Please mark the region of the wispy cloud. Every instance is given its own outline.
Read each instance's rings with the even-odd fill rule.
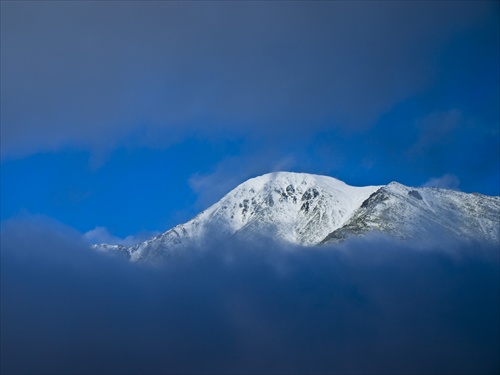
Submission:
[[[132,246],[136,244],[140,243],[156,235],[160,234],[160,232],[154,231],[144,231],[134,235],[129,235],[124,238],[120,238],[112,235],[107,228],[99,226],[83,234],[83,238],[90,244],[104,243],[109,244],[116,244],[126,246]]]
[[[197,208],[204,209],[208,205],[214,203],[241,183],[250,178],[274,171],[293,170],[300,165],[294,156],[288,155],[281,155],[279,152],[266,150],[261,152],[255,152],[249,155],[244,155],[227,158],[215,166],[214,170],[208,173],[196,173],[191,176],[189,180],[189,185],[193,192],[197,193]]]
[[[443,188],[455,190],[459,190],[460,182],[459,178],[453,174],[444,174],[443,176],[432,178],[423,184],[422,183],[422,187],[428,187]]]

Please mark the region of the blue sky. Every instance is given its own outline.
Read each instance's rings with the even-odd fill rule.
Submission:
[[[153,268],[89,251],[89,241],[131,244],[188,220],[246,179],[273,171],[285,170],[330,175],[353,185],[385,184],[394,181],[413,186],[434,186],[500,196],[499,71],[499,2],[465,1],[247,1],[1,1],[0,137],[1,372],[39,374],[166,373],[499,373],[499,256],[497,246],[443,238],[432,247],[374,236],[354,239],[321,251],[293,251],[303,249],[271,241],[247,243],[234,238],[222,242],[208,237],[200,250],[186,248],[186,257],[173,258],[163,267]]]
[[[25,214],[42,214],[85,233],[102,226],[101,235],[142,238],[189,219],[249,177],[277,170],[299,171],[333,176],[353,185],[385,184],[394,181],[413,186],[433,185],[492,195],[500,195],[499,72],[499,2],[126,2],[1,2],[1,220]]]

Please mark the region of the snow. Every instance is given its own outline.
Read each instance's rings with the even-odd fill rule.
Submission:
[[[369,231],[382,231],[400,238],[412,238],[426,231],[431,231],[436,227],[442,227],[452,235],[460,237],[484,238],[498,242],[500,203],[500,198],[469,194],[444,189],[426,188],[411,188],[395,182],[382,186],[354,187],[332,177],[302,173],[274,172],[250,179],[233,189],[219,201],[186,223],[177,226],[166,232],[132,247],[112,248],[108,245],[96,245],[97,250],[106,251],[125,252],[131,261],[154,262],[158,259],[178,255],[186,248],[202,244],[206,236],[237,236],[251,241],[260,235],[269,235],[275,239],[290,243],[310,246],[322,243],[342,240],[345,236],[360,235]]]
[[[206,211],[209,218],[223,222],[229,232],[239,231],[257,221],[261,224],[281,223],[277,234],[285,240],[296,243],[309,244],[316,244],[329,233],[347,221],[352,214],[367,197],[379,188],[379,186],[357,187],[350,186],[334,178],[309,174],[284,172],[277,172],[250,179],[237,187],[230,192],[219,202]],[[308,227],[321,222],[321,228],[317,228],[312,235],[305,235],[305,229],[314,229]],[[310,222],[316,218],[316,222]]]

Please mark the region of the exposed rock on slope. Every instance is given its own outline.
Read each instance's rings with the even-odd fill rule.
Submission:
[[[147,241],[129,248],[103,244],[93,246],[100,250],[124,254],[133,261],[154,262],[180,253],[188,247],[201,246],[208,239],[236,236],[244,240],[251,241],[260,236],[269,236],[275,240],[308,246],[342,241],[351,236],[357,236],[376,231],[386,233],[402,239],[419,238],[437,231],[458,239],[474,239],[491,242],[499,242],[500,197],[493,197],[476,194],[468,194],[444,189],[424,188],[411,188],[394,182],[384,186],[353,187],[331,177],[299,173],[279,172],[265,175],[248,180],[231,191],[218,202],[189,221]]]

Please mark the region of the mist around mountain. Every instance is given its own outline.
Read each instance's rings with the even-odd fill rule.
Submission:
[[[500,265],[498,247],[490,242],[441,236],[441,241],[411,241],[397,239],[389,234],[379,233],[350,237],[340,243],[303,247],[264,236],[250,243],[245,237],[206,238],[203,245],[184,248],[190,257],[172,257],[165,263],[132,263],[124,257],[104,256],[91,250],[80,233],[48,218],[28,216],[1,223],[1,374],[116,374],[133,373],[162,374],[169,373],[392,374],[415,373],[492,374],[500,371],[500,303]]]

